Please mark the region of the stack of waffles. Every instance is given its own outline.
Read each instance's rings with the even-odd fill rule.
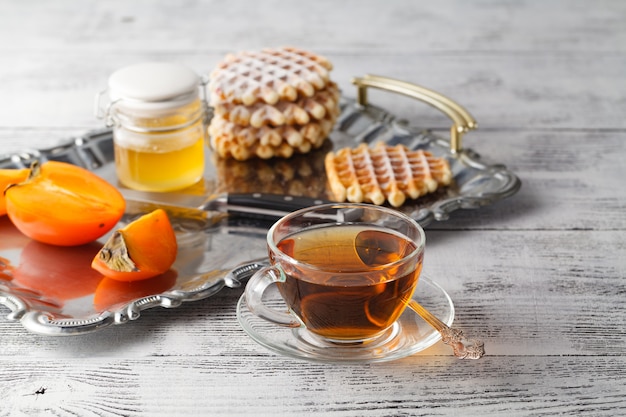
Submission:
[[[304,154],[321,147],[333,127],[339,112],[339,89],[329,76],[333,65],[325,58],[313,53],[290,47],[266,49],[256,52],[246,51],[228,55],[216,67],[211,74],[209,84],[210,104],[214,109],[214,115],[209,126],[210,145],[221,158],[233,158],[241,161],[256,157],[267,159],[274,157],[290,158],[294,153]]]
[[[433,192],[441,186],[449,185],[452,177],[448,161],[443,158],[436,158],[429,152],[421,150],[410,151],[405,145],[389,146],[381,142],[372,148],[366,144],[362,144],[355,148],[345,148],[327,154],[325,160],[325,168],[332,193],[337,201],[347,201],[356,203],[367,202],[380,205],[387,201],[390,205],[397,207],[401,206],[407,198],[415,199],[425,194]]]

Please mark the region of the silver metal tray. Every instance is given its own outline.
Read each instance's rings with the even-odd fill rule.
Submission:
[[[11,309],[7,319],[21,322],[27,330],[44,335],[74,335],[90,332],[137,319],[141,311],[156,306],[175,307],[184,302],[207,298],[225,287],[238,288],[265,260],[265,233],[272,222],[266,219],[226,215],[215,213],[199,216],[183,212],[171,215],[179,243],[179,253],[174,267],[175,275],[156,281],[115,286],[96,280],[84,280],[90,269],[73,268],[71,272],[61,260],[66,256],[76,258],[75,248],[50,248],[32,241],[20,234],[5,216],[0,221],[0,303]],[[521,181],[503,165],[485,165],[474,151],[462,147],[462,134],[476,127],[476,123],[466,110],[451,100],[431,90],[393,79],[369,75],[353,79],[357,89],[357,99],[342,97],[340,117],[327,145],[313,153],[284,160],[224,161],[208,156],[205,180],[179,193],[181,203],[223,193],[251,193],[258,192],[329,199],[324,168],[324,157],[327,151],[364,142],[371,143],[382,141],[392,144],[402,143],[413,149],[424,149],[449,160],[454,179],[452,184],[432,194],[406,204],[400,209],[425,226],[434,221],[445,221],[454,210],[485,206],[512,195],[520,189]],[[0,168],[27,168],[33,161],[59,160],[79,165],[91,170],[119,187],[123,194],[136,198],[138,194],[119,185],[114,173],[112,132],[104,129],[73,138],[54,148],[22,151],[0,160]],[[444,112],[451,120],[450,138],[443,138],[429,131],[407,126],[385,110],[367,102],[368,88],[378,88],[418,99]],[[144,213],[141,209],[130,206],[119,227]],[[84,286],[59,295],[54,280],[68,286]],[[142,198],[159,203],[158,195],[146,194]],[[93,244],[102,246],[108,235]],[[102,296],[103,287],[109,292]]]

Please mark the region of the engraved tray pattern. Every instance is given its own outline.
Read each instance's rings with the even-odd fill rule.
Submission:
[[[172,218],[179,242],[179,254],[173,268],[178,275],[168,288],[133,288],[104,307],[94,307],[96,287],[85,289],[86,293],[68,300],[57,300],[45,286],[26,286],[11,277],[10,269],[37,262],[37,258],[27,257],[29,241],[18,233],[5,217],[0,219],[0,235],[15,237],[0,241],[0,303],[11,309],[7,319],[18,321],[29,331],[46,335],[73,335],[100,330],[114,324],[122,324],[138,318],[142,310],[159,306],[171,308],[185,302],[207,298],[225,287],[236,288],[263,264],[265,255],[265,232],[271,223],[258,219],[219,215],[196,217],[182,213]],[[435,193],[406,204],[401,209],[425,226],[433,221],[445,221],[454,210],[485,206],[516,193],[522,184],[516,175],[501,165],[487,165],[469,148],[451,153],[449,141],[428,131],[408,127],[382,108],[372,105],[362,105],[350,98],[342,98],[341,114],[326,146],[308,155],[296,156],[288,160],[259,160],[243,162],[218,160],[208,156],[205,180],[181,193],[202,196],[225,192],[243,193],[259,192],[328,198],[324,165],[326,151],[365,142],[384,141],[392,145],[402,143],[413,149],[423,149],[448,159],[454,176],[453,184]],[[125,191],[117,182],[114,171],[112,133],[107,129],[91,132],[52,148],[37,150],[23,150],[0,161],[0,168],[26,168],[35,160],[59,160],[82,166],[95,172]],[[128,211],[121,222],[120,227],[143,213]],[[97,241],[103,244],[108,235]],[[6,275],[2,280],[3,267]]]

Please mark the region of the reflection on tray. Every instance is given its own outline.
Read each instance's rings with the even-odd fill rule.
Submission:
[[[93,300],[95,310],[101,312],[109,310],[113,311],[117,308],[132,301],[146,297],[153,294],[160,294],[172,288],[175,284],[177,280],[178,274],[175,270],[170,270],[165,273],[153,278],[139,281],[129,282],[118,281],[108,278],[101,279],[94,293]]]
[[[3,238],[0,252],[5,254],[0,260],[0,289],[17,296],[32,308],[41,309],[54,319],[70,318],[79,303],[81,312],[96,315],[108,311],[137,299],[169,290],[176,282],[177,272],[172,270],[155,278],[134,282],[121,282],[105,278],[98,272],[91,268],[91,262],[102,246],[99,242],[73,247],[54,246],[31,240],[20,233],[5,217],[0,220],[0,234]]]
[[[239,161],[231,159],[224,159],[213,156],[212,161],[217,173],[217,186],[219,191],[233,193],[249,193],[258,192],[329,199],[326,188],[326,177],[324,163],[325,154],[332,148],[332,144],[328,140],[324,147],[305,155],[296,155],[288,159],[273,159],[269,160],[257,159],[245,161]]]
[[[101,274],[91,268],[91,262],[101,247],[101,244],[94,243],[73,247],[52,246],[31,240],[22,249],[18,263],[12,271],[13,276],[12,285],[17,288],[30,290],[49,300],[54,301],[58,306],[63,306],[70,300],[88,296],[94,292],[102,278]]]
[[[25,327],[34,332],[49,335],[70,335],[98,330],[112,324],[120,324],[138,318],[141,310],[159,305],[173,307],[184,301],[196,300],[213,295],[225,286],[236,286],[255,269],[241,269],[242,276],[233,276],[226,280],[226,274],[232,269],[264,255],[265,249],[260,239],[265,230],[255,233],[254,225],[242,224],[234,219],[225,218],[223,223],[203,229],[196,227],[189,228],[189,220],[184,218],[173,218],[172,223],[176,230],[179,249],[176,261],[171,270],[159,276],[146,280],[131,282],[121,282],[106,278],[91,268],[91,262],[109,236],[83,246],[65,247],[48,245],[30,239],[17,230],[5,215],[0,220],[0,304],[4,304],[11,309],[10,319],[20,320]],[[252,237],[259,243],[253,249],[246,249]],[[116,228],[123,227],[125,221],[132,221],[133,216],[128,216]]]

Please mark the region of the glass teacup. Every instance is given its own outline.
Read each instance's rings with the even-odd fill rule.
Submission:
[[[374,340],[393,326],[406,307],[417,285],[422,267],[425,242],[424,230],[413,219],[395,210],[372,205],[336,203],[317,206],[297,211],[282,218],[271,227],[267,235],[267,245],[271,265],[256,272],[246,286],[245,295],[248,307],[253,314],[278,325],[292,327],[305,327],[307,331],[327,342],[336,343],[361,343]],[[275,284],[289,309],[288,313],[271,308],[264,303],[263,295],[268,287]]]

